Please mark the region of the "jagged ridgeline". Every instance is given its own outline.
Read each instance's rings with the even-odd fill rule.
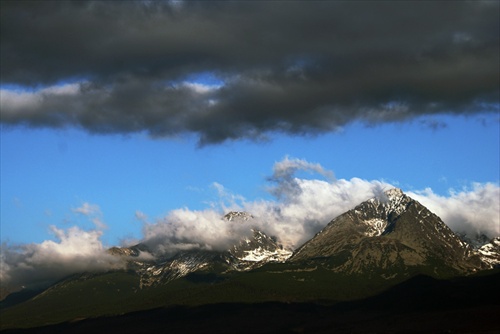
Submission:
[[[223,251],[212,251],[195,249],[179,251],[174,254],[157,254],[143,243],[130,247],[113,247],[107,251],[126,263],[126,269],[99,273],[83,273],[64,279],[32,298],[2,311],[2,327],[35,326],[81,318],[123,313],[173,305],[198,305],[233,302],[253,303],[262,302],[312,302],[333,303],[373,296],[412,277],[422,274],[440,279],[472,275],[494,269],[500,265],[500,239],[496,238],[479,247],[473,247],[450,230],[442,220],[421,204],[397,189],[391,189],[336,217],[311,239],[295,250],[285,248],[276,237],[256,228],[253,224],[255,217],[245,212],[229,212],[223,218],[228,224],[241,224],[250,232],[234,245]],[[25,317],[35,313],[36,317]]]
[[[403,193],[400,189],[391,189],[380,196],[364,202],[334,219],[323,229],[296,251],[290,259],[291,262],[310,261],[336,272],[350,274],[382,275],[384,277],[422,273],[438,277],[468,274],[491,267],[494,261],[488,260],[459,237],[438,217],[421,204]]]
[[[270,262],[285,262],[292,254],[292,250],[286,248],[277,241],[276,237],[271,237],[252,226],[251,222],[254,218],[251,214],[244,212],[230,212],[223,217],[227,222],[235,224],[246,224],[252,236],[243,238],[236,244],[224,251],[213,251],[194,249],[180,251],[171,257],[161,254],[155,254],[144,244],[121,248],[115,246],[109,250],[110,254],[121,256],[128,262],[128,268],[136,273],[140,278],[139,288],[149,287],[167,283],[195,272],[224,274],[233,271],[246,271],[260,267]]]

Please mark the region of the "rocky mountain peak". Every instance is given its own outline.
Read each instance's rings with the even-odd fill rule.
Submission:
[[[406,196],[403,191],[399,188],[391,188],[391,189],[384,191],[385,197],[386,195],[388,199],[393,200],[401,197]]]
[[[392,188],[358,205],[355,209],[372,211],[366,206],[373,206],[375,210],[383,216],[388,215],[400,215],[404,211],[405,211],[409,204],[415,201],[404,193],[401,189],[397,188]]]
[[[224,215],[223,219],[227,221],[246,221],[250,220],[254,218],[250,213],[242,211],[232,211]]]
[[[268,262],[284,262],[291,256],[292,251],[283,247],[281,244],[279,244],[276,238],[268,235],[261,231],[256,229],[252,229],[253,234],[252,238],[246,238],[240,241],[239,244],[233,246],[229,251],[231,255],[238,259],[239,264],[239,268],[243,268],[243,270],[250,269]]]
[[[387,191],[358,205],[353,209],[335,218],[313,238],[295,251],[289,261],[321,261],[334,271],[353,273],[364,273],[378,271],[410,272],[419,268],[427,268],[432,275],[436,269],[448,273],[468,272],[473,271],[481,265],[478,257],[471,257],[472,249],[449,229],[438,217],[421,204],[405,194],[400,189],[394,188]]]
[[[124,256],[137,257],[143,253],[152,254],[152,252],[145,244],[141,243],[128,247],[112,247],[107,250],[108,253],[112,255],[120,256]]]
[[[140,276],[140,288],[148,287],[166,283],[197,271],[209,271],[215,268],[220,271],[245,271],[257,268],[269,262],[284,262],[292,255],[292,250],[284,248],[275,237],[270,236],[248,224],[251,235],[242,239],[236,244],[224,251],[212,251],[196,249],[180,251],[173,255],[159,255],[155,257],[146,258],[140,257],[145,253],[150,253],[149,249],[143,244],[127,247],[114,247],[108,250],[110,254],[123,257],[127,261],[128,269],[134,270]],[[243,223],[251,220],[255,217],[247,212],[232,211],[223,216],[224,221]]]
[[[480,255],[483,262],[487,263],[492,268],[496,268],[500,267],[500,237],[496,237],[489,242],[478,249]]]
[[[320,266],[338,273],[378,275],[390,277],[397,275],[410,275],[414,271],[436,276],[469,273],[479,269],[492,268],[500,265],[500,239],[496,239],[480,249],[475,250],[448,228],[438,217],[417,201],[408,196],[400,189],[394,188],[385,191],[335,218],[310,240],[293,252],[283,247],[276,238],[253,226],[254,216],[247,212],[239,211],[230,211],[221,218],[228,222],[247,224],[251,233],[225,251],[207,251],[199,250],[181,251],[173,257],[146,258],[143,254],[149,254],[147,247],[141,244],[126,248],[113,248],[108,251],[112,254],[122,256],[129,262],[129,269],[135,270],[141,276],[141,287],[165,283],[196,271],[218,270],[223,271],[246,271],[260,267],[269,262],[313,263],[314,268]]]

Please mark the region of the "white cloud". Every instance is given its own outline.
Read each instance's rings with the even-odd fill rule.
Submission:
[[[298,191],[300,187],[297,187],[297,179],[294,175],[299,171],[305,171],[311,173],[316,173],[323,176],[328,180],[333,181],[335,178],[333,172],[326,170],[319,164],[312,163],[299,159],[290,159],[286,156],[282,161],[276,162],[273,168],[273,175],[268,179],[276,185],[269,191],[279,199],[285,200],[289,197],[297,195],[294,191]]]
[[[283,201],[258,201],[245,204],[244,209],[259,217],[263,229],[276,236],[289,247],[297,247],[309,239],[335,217],[352,208],[363,201],[375,196],[383,189],[393,188],[391,185],[378,181],[369,181],[356,178],[349,180],[342,179],[334,181],[314,180],[308,180],[293,178],[292,188],[288,184],[285,188],[280,184],[276,185],[280,188],[280,194],[287,200]],[[285,195],[282,190],[286,189]]]
[[[212,208],[201,211],[193,211],[186,208],[171,211],[168,215],[155,223],[144,225],[144,240],[160,252],[172,252],[182,248],[226,249],[250,233],[250,228],[255,227],[277,238],[287,247],[297,247],[310,238],[336,216],[352,208],[359,203],[376,195],[383,189],[393,187],[386,183],[378,181],[368,181],[356,178],[349,180],[335,180],[332,172],[325,169],[320,165],[297,159],[291,159],[287,157],[273,166],[274,173],[270,179],[274,184],[269,190],[278,200],[265,200],[248,201],[241,196],[233,194],[218,182],[212,185],[218,191],[219,203],[212,203]],[[249,212],[255,217],[250,225],[227,222],[222,219],[222,215],[232,210],[241,210]],[[301,179],[293,175],[299,170],[319,174],[327,180]]]
[[[135,218],[139,221],[145,223],[148,221],[148,216],[146,214],[139,210],[136,210],[135,214]]]
[[[211,206],[215,208],[220,208],[223,212],[232,211],[238,210],[240,207],[240,203],[242,203],[246,200],[243,196],[233,193],[227,189],[221,184],[217,182],[213,182],[211,187],[215,189],[217,193],[217,202],[210,202]]]
[[[73,212],[82,214],[86,216],[88,216],[94,214],[100,214],[101,212],[99,206],[97,205],[86,202],[84,202],[80,207],[72,209]]]
[[[84,202],[80,207],[72,209],[73,212],[86,216],[95,226],[97,229],[102,230],[107,228],[107,226],[105,223],[104,224],[102,211],[101,211],[99,206],[95,204],[87,203],[89,202]]]
[[[215,209],[211,209],[199,211],[195,211],[184,208],[171,211],[167,216],[159,220],[153,224],[145,224],[143,230],[145,242],[157,252],[164,253],[172,253],[179,250],[192,249],[219,250],[223,250],[238,242],[243,237],[250,234],[250,228],[241,224],[233,224],[224,220],[220,211]]]
[[[14,246],[2,245],[0,260],[0,278],[2,285],[19,287],[24,285],[33,287],[44,286],[71,274],[93,271],[104,271],[123,267],[123,263],[118,258],[108,254],[100,239],[103,233],[97,230],[85,231],[77,227],[71,227],[66,230],[51,226],[51,230],[58,241],[47,240],[39,244],[29,244]]]
[[[449,196],[441,196],[435,193],[429,188],[422,191],[407,193],[413,198],[417,200],[436,214],[453,230],[458,233],[464,233],[472,237],[479,233],[485,233],[488,237],[492,238],[500,235],[500,188],[497,184],[489,183],[482,184],[478,183],[473,183],[471,187],[458,192],[450,189]]]
[[[273,168],[273,174],[272,179],[289,179],[299,170],[314,172],[324,176],[328,179],[334,180],[334,176],[333,172],[324,168],[318,163],[311,163],[305,160],[301,159],[294,158],[290,159],[287,155],[282,161],[276,162]]]
[[[5,89],[1,89],[0,92],[1,99],[0,100],[0,106],[2,110],[11,111],[12,113],[27,108],[32,108],[36,106],[39,98],[36,94],[28,92],[24,92],[12,91]]]
[[[12,113],[18,113],[20,112],[27,113],[31,110],[33,110],[40,105],[44,103],[44,100],[55,97],[71,97],[80,94],[80,86],[86,82],[79,83],[69,83],[58,85],[50,86],[34,91],[23,90],[0,89],[0,110],[9,111]]]
[[[288,247],[296,248],[309,239],[335,217],[353,208],[360,203],[394,186],[387,182],[375,180],[365,180],[358,178],[336,180],[333,173],[319,165],[302,160],[286,158],[274,164],[273,175],[268,179],[273,183],[268,192],[276,196],[276,200],[261,200],[249,201],[238,195],[233,194],[221,184],[213,183],[219,194],[219,203],[212,203],[212,209],[193,211],[186,208],[172,211],[165,217],[152,224],[144,225],[144,240],[155,245],[159,251],[173,251],[183,248],[224,249],[238,241],[242,234],[248,233],[249,227],[256,227],[277,238]],[[429,189],[419,192],[407,192],[411,197],[417,200],[437,214],[457,233],[465,232],[472,235],[480,231],[491,237],[499,235],[499,186],[492,184],[474,184],[472,189],[457,193],[451,191],[450,196],[438,196]],[[249,212],[255,217],[250,226],[243,224],[237,225],[223,221],[221,217],[230,210],[241,210]],[[297,171],[305,171],[317,174],[327,179],[304,179],[296,176]]]
[[[255,227],[276,238],[287,247],[296,248],[309,239],[335,217],[351,209],[360,203],[394,186],[383,181],[357,179],[335,179],[332,172],[319,165],[302,160],[286,158],[274,165],[273,174],[269,179],[272,183],[269,192],[277,197],[273,200],[248,200],[231,192],[219,183],[214,183],[213,187],[217,190],[219,201],[206,210],[192,210],[185,208],[173,210],[152,224],[146,214],[136,210],[135,217],[143,223],[143,239],[155,252],[169,254],[188,249],[225,250],[251,234],[251,228]],[[101,210],[96,204],[84,203],[72,212],[87,216],[95,223],[95,229],[88,231],[73,226],[65,230],[51,227],[57,241],[48,240],[41,243],[16,246],[2,245],[0,277],[2,284],[41,285],[74,273],[93,270],[103,270],[122,267],[120,260],[106,253],[101,240],[102,232]],[[473,238],[479,231],[491,237],[500,236],[500,186],[492,183],[474,183],[470,188],[457,192],[452,190],[447,197],[436,194],[430,188],[420,191],[406,192],[409,196],[418,201],[442,218],[445,223],[457,233],[466,233]],[[256,217],[248,222],[223,220],[223,215],[231,210],[247,211]],[[321,178],[299,178],[295,173],[299,171],[307,171],[321,176]]]
[[[183,81],[182,86],[187,88],[199,94],[204,94],[212,92],[217,90],[222,87],[221,85],[211,84],[206,84],[194,82],[184,82]]]
[[[85,82],[79,82],[75,83],[68,83],[59,85],[55,85],[44,88],[40,90],[38,94],[43,95],[75,95],[80,93],[80,88],[82,84],[85,84]]]

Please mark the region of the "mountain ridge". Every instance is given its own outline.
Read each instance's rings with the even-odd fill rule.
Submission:
[[[173,255],[157,254],[145,243],[124,247],[111,247],[107,252],[126,263],[126,269],[117,269],[102,273],[81,273],[62,280],[29,300],[1,311],[3,316],[8,316],[10,327],[25,315],[45,305],[52,305],[64,314],[50,321],[66,321],[67,317],[96,316],[103,314],[117,314],[170,305],[204,305],[212,303],[261,303],[266,302],[305,303],[316,302],[333,303],[366,298],[380,293],[413,277],[425,275],[437,280],[478,274],[500,267],[500,237],[477,249],[469,245],[447,227],[441,219],[399,189],[390,189],[358,205],[333,219],[312,238],[294,251],[284,248],[277,239],[254,227],[251,221],[256,218],[248,212],[229,212],[222,218],[228,222],[248,226],[250,234],[224,251],[202,250],[193,249],[178,252]],[[39,319],[51,318],[50,313],[43,313]],[[72,300],[78,300],[80,305],[73,305]],[[37,319],[33,324],[40,325]],[[96,303],[101,303],[96,310]]]
[[[275,237],[271,237],[262,231],[249,226],[254,216],[246,212],[237,212],[233,211],[224,215],[223,219],[232,224],[248,224],[252,235],[244,238],[224,251],[190,249],[178,252],[171,256],[166,256],[162,254],[155,254],[147,245],[142,243],[128,247],[113,247],[108,250],[110,254],[122,257],[127,263],[127,268],[136,271],[140,276],[140,288],[163,284],[200,270],[208,271],[212,270],[224,272],[231,271],[246,271],[258,268],[269,262],[279,263],[284,262],[292,255],[292,251],[280,244]]]
[[[419,267],[431,266],[432,262],[436,262],[427,274],[432,274],[432,270],[448,271],[450,276],[471,273],[489,267],[481,261],[479,254],[457,236],[441,219],[418,202],[403,193],[400,189],[393,188],[378,196],[361,203],[354,208],[336,217],[311,239],[298,248],[290,258],[290,262],[311,261],[323,261],[324,265],[335,271],[342,271],[350,273],[385,270],[393,271],[396,266],[398,271],[405,271],[410,273]]]

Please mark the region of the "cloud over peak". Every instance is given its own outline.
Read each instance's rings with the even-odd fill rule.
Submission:
[[[166,137],[194,133],[205,144],[245,138],[258,139],[269,133],[305,134],[331,131],[356,120],[371,123],[400,121],[440,113],[467,114],[498,111],[499,89],[499,23],[497,2],[389,2],[384,4],[365,2],[200,2],[140,1],[114,2],[88,1],[66,2],[22,2],[1,3],[1,84],[30,88],[29,92],[15,93],[2,87],[2,123],[40,127],[78,127],[94,133],[124,133],[145,132],[154,137]],[[217,85],[207,85],[199,73],[209,73],[221,82]]]
[[[213,184],[218,191],[220,202],[205,210],[194,210],[183,208],[173,210],[163,217],[151,219],[141,211],[135,211],[135,217],[143,223],[143,234],[140,241],[148,245],[155,254],[174,254],[179,251],[192,249],[213,250],[226,250],[243,238],[252,236],[251,228],[256,228],[277,239],[287,247],[296,248],[311,238],[335,217],[353,208],[361,202],[378,195],[385,190],[393,188],[391,184],[377,180],[366,180],[359,178],[335,179],[332,172],[318,164],[299,159],[287,157],[273,165],[273,175],[267,180],[272,182],[269,191],[276,197],[268,200],[259,199],[249,200],[231,192],[218,183]],[[40,286],[72,274],[87,271],[104,271],[110,268],[120,268],[124,265],[118,258],[108,254],[101,240],[104,231],[96,223],[94,229],[84,230],[76,226],[63,229],[54,226],[50,228],[56,240],[48,240],[38,244],[10,245],[2,244],[0,256],[0,277],[2,284]],[[441,196],[428,189],[407,193],[441,217],[448,226],[457,233],[464,233],[474,239],[481,232],[492,238],[500,235],[499,199],[500,188],[496,183],[474,184],[460,191],[451,191],[449,196]],[[242,223],[231,222],[222,217],[229,211],[245,211],[252,214],[253,219]],[[91,217],[103,215],[96,204],[84,203],[73,211]],[[312,172],[311,177],[301,178],[300,171]]]

